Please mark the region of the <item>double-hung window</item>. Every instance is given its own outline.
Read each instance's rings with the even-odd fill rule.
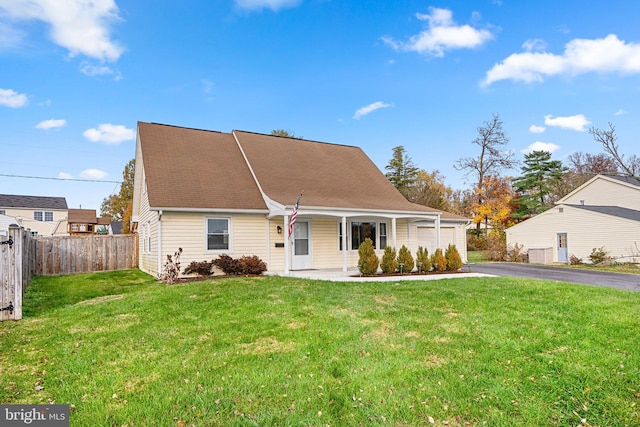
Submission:
[[[40,211],[34,211],[34,220],[39,221],[53,222],[53,212],[51,211],[44,211],[46,212]]]
[[[226,250],[230,249],[229,237],[230,237],[230,218],[206,218],[207,250],[213,251]]]

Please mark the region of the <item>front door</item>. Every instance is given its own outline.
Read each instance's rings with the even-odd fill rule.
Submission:
[[[567,233],[557,233],[557,244],[558,262],[568,262],[568,254],[567,237]]]
[[[312,269],[311,242],[311,226],[310,221],[298,219],[294,224],[293,233],[292,258],[291,267],[292,270]]]

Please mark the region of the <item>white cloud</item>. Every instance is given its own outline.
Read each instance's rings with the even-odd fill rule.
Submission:
[[[102,64],[98,65],[91,64],[85,60],[80,66],[80,71],[84,74],[88,76],[113,75],[115,81],[121,80],[122,76],[120,72]]]
[[[235,0],[236,6],[242,9],[253,10],[261,10],[265,8],[268,8],[274,11],[277,11],[282,8],[294,7],[301,3],[301,0]]]
[[[445,52],[452,49],[475,48],[480,46],[493,38],[493,34],[489,30],[475,28],[469,25],[456,25],[452,18],[452,11],[445,9],[429,7],[430,14],[423,14],[417,13],[416,16],[419,20],[427,22],[427,29],[414,36],[411,36],[407,42],[397,41],[390,37],[383,37],[382,40],[391,47],[396,50],[414,51],[420,53],[437,57],[443,57]]]
[[[14,22],[23,21],[40,20],[50,25],[50,36],[53,42],[67,49],[71,57],[81,54],[86,56],[104,61],[116,61],[123,52],[123,48],[111,39],[110,26],[113,22],[121,21],[118,8],[114,0],[67,0],[63,1],[41,0],[0,0],[0,12]]]
[[[545,78],[558,75],[573,76],[592,72],[605,73],[635,74],[640,72],[640,44],[624,42],[612,34],[602,39],[575,39],[567,43],[563,55],[558,55],[542,51],[538,52],[529,51],[521,53],[512,54],[487,72],[485,79],[481,82],[481,86],[488,86],[495,82],[502,80],[508,80],[521,81],[527,83],[542,82]]]
[[[27,95],[18,93],[13,90],[9,89],[0,89],[0,104],[12,108],[19,108],[24,106],[28,104],[28,99]]]
[[[108,123],[99,125],[97,129],[93,128],[87,130],[82,134],[85,138],[93,142],[103,142],[107,144],[119,144],[122,142],[135,139],[136,135],[135,131],[133,129],[129,129],[121,125],[115,125]]]
[[[69,174],[64,172],[60,172],[58,175],[59,180],[60,179],[64,179],[67,180],[72,179],[72,175]]]
[[[545,50],[547,46],[545,42],[541,39],[529,39],[522,46],[525,51],[530,52],[539,51],[543,51]]]
[[[94,179],[99,180],[103,179],[108,176],[108,173],[97,169],[86,169],[80,173],[80,176],[84,179]]]
[[[550,126],[559,127],[565,129],[573,130],[581,132],[584,132],[586,127],[591,124],[582,113],[578,115],[571,116],[565,117],[557,117],[553,118],[550,114],[545,116],[545,125]]]
[[[353,117],[355,119],[359,119],[364,116],[378,109],[385,108],[387,108],[391,106],[391,104],[387,104],[383,102],[379,101],[377,102],[376,102],[361,108],[356,111]]]
[[[628,111],[621,109],[619,109],[615,114],[616,116],[627,115],[628,113]]]
[[[58,128],[62,127],[66,125],[66,120],[62,119],[50,119],[41,122],[36,125],[35,128],[46,130],[48,130],[54,128]]]
[[[540,133],[544,133],[546,129],[546,128],[542,126],[532,125],[531,125],[529,129],[530,132],[533,133],[539,134]]]
[[[534,151],[544,151],[552,153],[562,148],[556,144],[537,141],[524,149],[520,151],[526,154],[530,153]]]

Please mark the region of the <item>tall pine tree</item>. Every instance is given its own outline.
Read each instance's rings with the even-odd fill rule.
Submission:
[[[545,211],[550,208],[553,202],[551,198],[554,189],[567,171],[560,160],[551,160],[551,153],[546,151],[534,151],[525,155],[524,166],[521,167],[522,175],[513,179],[512,184],[519,197],[515,202],[519,205],[518,209],[513,213],[513,217],[519,219],[525,219]]]
[[[411,158],[406,153],[404,146],[397,146],[393,148],[393,156],[389,163],[385,168],[388,172],[385,175],[394,186],[406,197],[407,199],[411,188],[415,183],[419,169],[414,164]]]

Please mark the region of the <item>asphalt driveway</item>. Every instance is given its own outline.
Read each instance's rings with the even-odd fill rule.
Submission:
[[[514,263],[482,263],[478,264],[473,264],[463,270],[468,271],[499,276],[505,276],[533,278],[599,286],[609,287],[640,292],[640,275],[581,270],[559,267]]]

